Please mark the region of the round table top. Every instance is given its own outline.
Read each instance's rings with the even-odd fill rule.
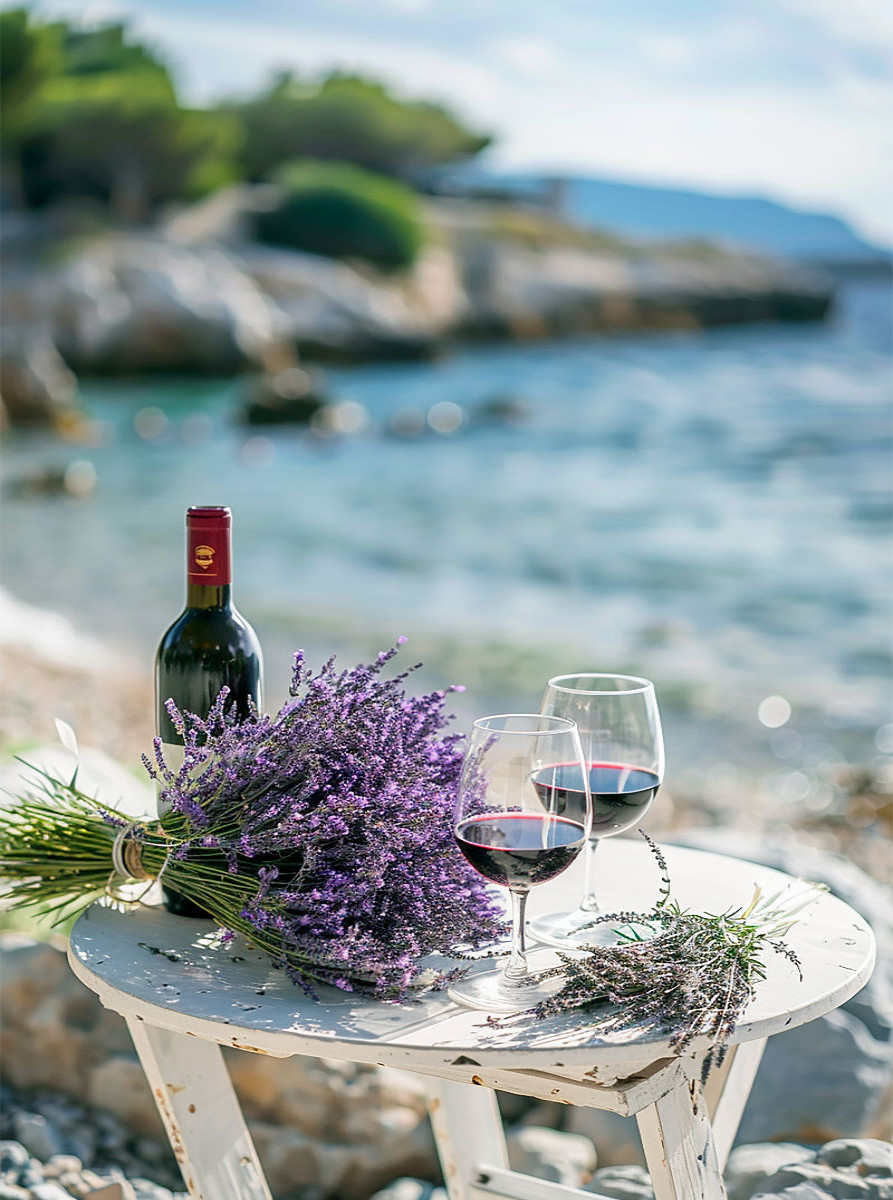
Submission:
[[[488,1026],[486,1014],[458,1006],[441,992],[399,1006],[320,987],[318,1000],[306,995],[263,955],[238,939],[224,949],[212,922],[173,916],[158,906],[123,910],[95,904],[78,919],[70,935],[69,958],[74,972],[111,1009],[162,1028],[276,1056],[303,1054],[421,1069],[471,1059],[477,1064],[539,1069],[653,1061],[672,1055],[667,1033],[644,1027],[605,1038],[592,1034],[592,1018],[580,1012],[546,1020],[514,1019],[508,1027]],[[825,893],[805,910],[785,940],[801,959],[803,979],[786,958],[767,949],[764,962],[767,970],[730,1041],[758,1039],[819,1017],[842,1004],[868,981],[874,964],[874,939],[867,922],[843,902]],[[684,907],[707,912],[747,906],[757,883],[769,894],[792,882],[781,872],[730,857],[690,849],[666,847],[674,897]],[[659,872],[647,848],[638,841],[615,837],[599,848],[597,884],[602,903],[616,909],[649,909],[658,893]],[[574,907],[583,882],[580,861],[558,879],[531,892],[528,915]],[[533,968],[552,964],[555,951],[535,947],[530,956]],[[703,1037],[689,1048],[692,1052],[709,1044]],[[485,961],[472,970],[493,969]]]

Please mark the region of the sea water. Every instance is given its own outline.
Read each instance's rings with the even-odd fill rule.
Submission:
[[[182,514],[189,504],[225,503],[233,508],[237,599],[264,641],[270,699],[284,696],[292,650],[305,646],[316,664],[333,650],[348,663],[410,635],[405,660],[425,659],[419,686],[469,685],[455,700],[461,716],[536,707],[548,675],[583,670],[626,670],[652,677],[673,732],[677,762],[769,754],[773,722],[782,722],[842,754],[865,758],[884,746],[890,715],[891,523],[891,295],[886,283],[862,282],[845,286],[830,321],[458,349],[437,363],[368,366],[326,371],[327,385],[355,432],[331,436],[294,427],[249,428],[239,421],[246,380],[85,381],[81,393],[99,431],[99,446],[71,447],[40,433],[7,437],[3,583],[19,598],[61,611],[86,632],[100,634],[150,668],[154,643],[182,601]],[[85,499],[21,494],[15,484],[36,468],[78,459],[93,464],[97,486]]]

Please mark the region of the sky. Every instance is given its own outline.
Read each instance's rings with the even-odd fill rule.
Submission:
[[[408,95],[445,101],[474,127],[493,133],[497,142],[491,161],[498,166],[600,175],[624,180],[768,197],[803,208],[837,213],[867,237],[893,245],[893,5],[871,0],[260,0],[45,0],[36,11],[95,20],[125,17],[169,59],[185,99],[201,103],[253,90],[280,68],[315,74],[337,66],[374,74]]]

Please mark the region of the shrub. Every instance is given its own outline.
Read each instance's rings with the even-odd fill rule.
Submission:
[[[346,163],[309,162],[284,166],[274,177],[283,192],[274,209],[258,214],[256,229],[259,239],[267,243],[337,258],[357,257],[386,270],[396,270],[412,265],[424,238],[418,199],[412,191],[403,185]]]

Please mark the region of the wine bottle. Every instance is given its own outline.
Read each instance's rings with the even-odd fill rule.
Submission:
[[[160,639],[155,664],[156,731],[162,740],[165,762],[174,770],[183,763],[184,749],[165,705],[171,698],[179,710],[205,717],[224,686],[229,688],[226,706],[242,718],[250,715],[252,703],[259,711],[262,703],[262,656],[256,633],[232,604],[231,535],[231,513],[228,507],[191,507],[186,514],[187,544],[187,572],[186,607]],[[204,912],[180,894],[164,888],[166,908],[179,915],[207,916]]]

